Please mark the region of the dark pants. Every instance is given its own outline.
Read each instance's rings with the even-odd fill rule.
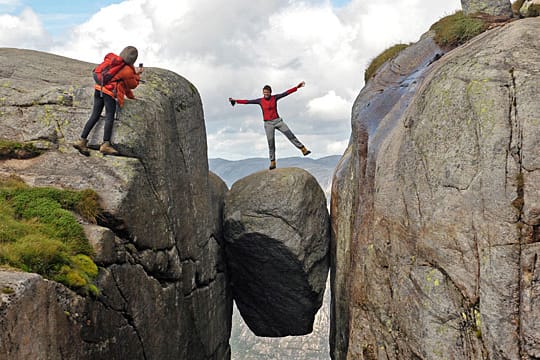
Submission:
[[[116,109],[116,101],[110,96],[95,89],[94,97],[94,101],[92,113],[85,125],[82,133],[80,137],[86,139],[92,129],[98,121],[102,112],[104,107],[106,111],[105,116],[105,121],[103,141],[110,141],[113,127]]]

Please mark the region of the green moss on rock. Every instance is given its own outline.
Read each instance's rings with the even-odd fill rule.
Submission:
[[[394,58],[402,51],[410,45],[404,44],[396,44],[385,50],[380,54],[373,59],[364,74],[364,79],[366,82],[373,77],[381,66],[386,62]]]
[[[2,286],[1,292],[4,294],[8,294],[6,295],[12,294],[16,291],[15,290],[9,287],[5,286],[3,288]]]
[[[41,155],[42,151],[38,149],[31,143],[22,143],[13,141],[5,140],[0,139],[0,160],[11,159],[25,159],[35,157]]]
[[[523,5],[525,1],[526,0],[517,0],[512,3],[512,10],[514,15],[519,15],[520,11],[519,11]]]
[[[438,45],[445,47],[456,47],[468,41],[478,35],[487,30],[488,26],[487,22],[481,19],[464,15],[463,11],[458,11],[452,15],[443,18],[431,26],[431,30],[435,30],[435,35],[434,39]]]
[[[90,220],[95,219],[99,211],[97,195],[92,190],[78,191],[49,188],[30,188],[20,181],[12,178],[0,180],[0,264],[29,272],[34,272],[61,283],[84,294],[98,294],[97,288],[91,283],[98,273],[98,268],[90,257],[93,253],[93,249],[86,238],[83,229],[72,212],[76,213]]]

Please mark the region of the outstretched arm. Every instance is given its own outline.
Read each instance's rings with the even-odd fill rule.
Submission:
[[[305,86],[305,82],[303,81],[296,86],[280,94],[275,95],[276,100],[277,100],[286,96],[292,93],[297,91],[300,88]]]
[[[236,103],[241,104],[260,104],[260,97],[259,99],[247,100],[234,99],[229,97],[229,101],[233,107]]]

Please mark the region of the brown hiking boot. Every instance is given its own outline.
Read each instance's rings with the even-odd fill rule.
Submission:
[[[82,154],[86,156],[90,156],[90,152],[87,146],[88,140],[83,138],[79,139],[75,144],[74,142],[73,146],[76,149]]]
[[[310,154],[312,152],[309,150],[304,146],[299,150],[301,150],[304,156],[306,156]]]
[[[276,161],[274,160],[273,159],[270,163],[269,170],[272,170],[276,168]]]
[[[110,143],[109,141],[105,141],[100,147],[99,151],[104,154],[107,155],[118,155],[119,153]]]

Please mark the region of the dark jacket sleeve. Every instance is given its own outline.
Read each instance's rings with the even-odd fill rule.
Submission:
[[[279,99],[284,97],[292,93],[297,91],[298,89],[298,87],[294,87],[282,93],[275,95],[276,100],[280,100]]]
[[[242,104],[260,104],[261,98],[257,98],[259,99],[245,100],[236,100],[237,103]]]

